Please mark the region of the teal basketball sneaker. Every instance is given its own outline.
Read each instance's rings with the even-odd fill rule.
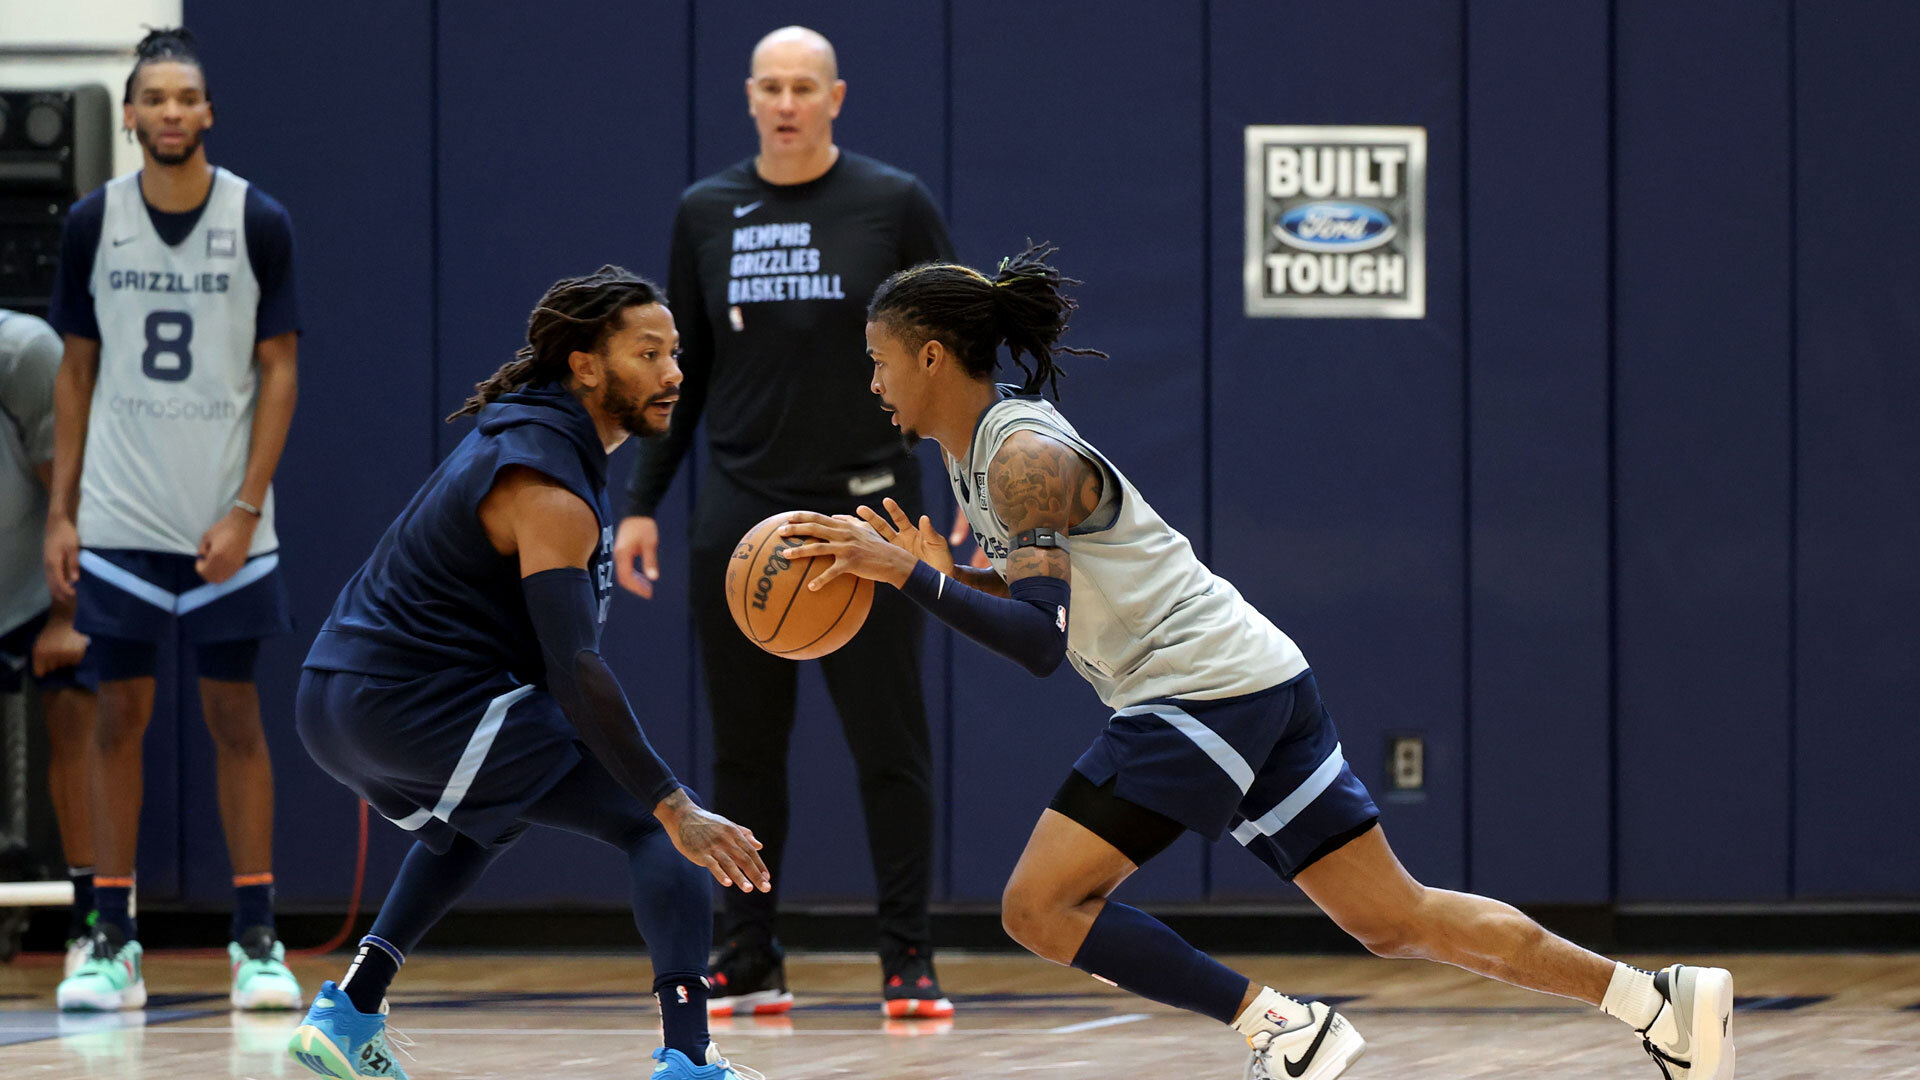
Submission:
[[[90,939],[88,957],[72,974],[58,985],[56,995],[57,1007],[63,1011],[106,1011],[141,1008],[146,1004],[147,993],[142,974],[142,947],[138,942],[125,940],[116,927],[107,924],[95,927]]]
[[[407,1075],[394,1055],[396,1046],[403,1054],[412,1041],[386,1026],[387,1008],[384,1002],[378,1014],[361,1013],[333,980],[324,981],[306,1015],[287,1046],[289,1055],[298,1063],[320,1076],[341,1080],[372,1077],[407,1080]],[[389,1046],[389,1035],[395,1045]]]
[[[285,964],[285,948],[271,928],[260,926],[247,930],[239,940],[228,944],[232,979],[229,1002],[233,1008],[244,1010],[290,1010],[299,1008],[304,1000],[297,981]]]

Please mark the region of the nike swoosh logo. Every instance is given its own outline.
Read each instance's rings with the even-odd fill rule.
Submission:
[[[1310,1065],[1318,1050],[1329,1031],[1336,1014],[1330,1010],[1326,1019],[1303,1055],[1297,1060],[1282,1059],[1288,1076],[1301,1077]]]
[[[736,219],[741,218],[751,213],[762,205],[765,200],[761,200],[742,206],[734,206],[732,210],[733,215]]]
[[[1656,990],[1665,1001],[1664,1009],[1672,1011],[1674,1015],[1675,1039],[1671,1050],[1677,1055],[1687,1055],[1691,1049],[1691,1040],[1689,1026],[1679,1014],[1675,995],[1679,989],[1666,969],[1656,973],[1654,981]],[[1660,1018],[1657,1012],[1656,1021]]]
[[[116,238],[112,240],[112,246],[117,247],[133,242],[139,238],[136,236],[124,238]]]

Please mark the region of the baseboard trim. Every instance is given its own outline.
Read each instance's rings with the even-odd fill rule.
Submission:
[[[1920,903],[1529,905],[1524,910],[1552,931],[1602,953],[1771,951],[1920,950]],[[1150,910],[1202,950],[1215,952],[1359,954],[1362,949],[1311,906],[1148,905]],[[484,949],[600,949],[641,944],[628,913],[610,909],[548,910],[531,911],[473,910],[453,912],[429,937],[433,948]],[[836,905],[798,907],[781,914],[780,936],[792,949],[865,951],[877,943],[876,921],[870,911]],[[148,949],[216,947],[226,942],[226,913],[158,906],[140,913],[141,939]],[[947,949],[1018,951],[1000,927],[997,909],[987,905],[938,905],[932,915],[935,945]],[[339,928],[343,912],[291,910],[278,915],[283,940],[296,949],[328,940]],[[28,950],[60,949],[65,928],[64,911],[34,910],[21,941]],[[372,914],[362,914],[350,942],[371,926]]]

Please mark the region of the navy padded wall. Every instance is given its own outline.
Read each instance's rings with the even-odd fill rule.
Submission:
[[[1796,241],[1798,402],[1797,695],[1793,891],[1801,897],[1911,896],[1920,892],[1920,861],[1910,857],[1920,818],[1908,772],[1920,749],[1911,703],[1920,697],[1920,667],[1913,662],[1914,612],[1920,609],[1920,445],[1911,404],[1920,400],[1920,367],[1914,362],[1920,317],[1913,304],[1920,278],[1910,255],[1920,237],[1913,215],[1888,210],[1889,195],[1920,185],[1920,148],[1888,125],[1889,110],[1904,110],[1920,97],[1920,74],[1910,47],[1920,36],[1920,11],[1907,5],[1853,1],[1796,5]],[[1908,857],[1892,857],[1894,837],[1905,837]]]
[[[810,5],[798,19],[835,43],[841,77],[849,84],[845,105],[835,127],[835,142],[844,149],[874,157],[919,176],[939,203],[945,196],[946,153],[943,7],[932,3],[875,6],[840,0]],[[874,882],[852,760],[817,664],[803,664],[789,763],[791,819],[780,889],[783,900],[872,902]],[[757,0],[695,10],[693,17],[693,178],[708,176],[756,153],[758,142],[744,92],[752,48],[765,33],[797,20],[793,6]],[[942,815],[946,804],[945,631],[929,626],[922,661],[923,688],[935,752],[935,795]],[[697,700],[703,762],[711,762],[705,703]],[[856,350],[848,355],[847,378],[865,380],[869,368]],[[944,895],[945,854],[935,851],[935,897]],[[928,508],[945,506],[939,488],[927,489]],[[699,474],[692,455],[681,469],[686,480]],[[684,546],[683,532],[664,533],[675,546]],[[936,816],[936,846],[944,832],[944,822]],[[660,220],[664,228],[671,220],[671,206]]]
[[[1467,58],[1467,191],[1469,316],[1470,744],[1469,881],[1474,889],[1512,901],[1601,902],[1610,894],[1610,853],[1607,384],[1608,376],[1608,4],[1601,0],[1545,6],[1512,0],[1469,0]]]
[[[1618,687],[1618,899],[1778,899],[1788,892],[1789,380],[1788,21],[1785,3],[1728,6],[1697,0],[1619,0],[1616,25],[1615,280]],[[1674,858],[1676,800],[1685,807],[1686,834],[1715,838]]]
[[[312,763],[292,728],[292,704],[300,662],[336,595],[435,460],[428,411],[436,405],[432,386],[430,188],[431,32],[426,10],[352,1],[323,9],[273,9],[232,0],[190,0],[185,11],[208,56],[219,122],[207,141],[211,158],[257,183],[287,207],[295,223],[301,324],[299,405],[275,482],[281,554],[296,621],[295,633],[267,642],[257,678],[276,780],[276,879],[285,906],[340,905],[351,886],[355,850],[354,797]],[[190,899],[220,907],[230,902],[229,870],[217,815],[211,750],[197,717],[182,725],[186,817],[178,825],[192,859]],[[173,827],[157,816],[150,788],[146,832]],[[260,47],[267,40],[299,41],[300,48]],[[391,850],[375,860],[370,875],[394,857]],[[376,900],[385,886],[370,880],[368,897]],[[161,749],[149,739],[149,767]]]
[[[1912,895],[1917,873],[1873,840],[1919,823],[1897,770],[1916,748],[1902,709],[1918,689],[1907,659],[1920,507],[1910,493],[1920,454],[1901,404],[1915,396],[1909,222],[1879,212],[1874,245],[1827,226],[1839,208],[1876,207],[1920,166],[1885,118],[1913,95],[1912,14],[1887,3],[1725,5],[1587,0],[1542,10],[1505,0],[1436,5],[1109,7],[915,2],[882,9],[836,0],[803,16],[835,39],[851,90],[838,141],[918,173],[952,214],[963,258],[985,263],[1031,235],[1063,243],[1062,266],[1088,280],[1073,340],[1115,352],[1113,361],[1070,360],[1064,409],[1315,663],[1356,770],[1383,795],[1385,735],[1418,729],[1430,740],[1425,799],[1383,803],[1396,849],[1422,879],[1534,902]],[[684,184],[754,152],[742,88],[752,42],[795,15],[767,0],[718,8],[591,6],[592,18],[554,21],[500,2],[270,12],[229,0],[189,0],[220,103],[211,156],[277,196],[297,223],[303,318],[301,405],[276,483],[297,632],[266,647],[259,677],[279,793],[279,892],[289,908],[343,903],[354,858],[351,796],[310,762],[290,727],[297,666],[336,592],[426,473],[462,432],[439,419],[518,345],[529,305],[552,278],[613,260],[659,276],[675,197]],[[1242,126],[1253,123],[1420,123],[1429,129],[1429,316],[1419,321],[1245,319],[1240,308]],[[951,879],[935,896],[994,899],[1033,819],[1105,713],[1070,672],[1038,685],[997,657],[930,627],[926,668]],[[142,896],[219,907],[229,896],[212,761],[191,684],[167,669],[149,742]],[[710,753],[691,673],[684,588],[687,481],[667,500],[661,598],[617,601],[608,646],[655,741],[698,787]],[[791,899],[867,901],[873,890],[839,722],[809,672],[795,742]],[[625,906],[617,860],[556,837],[511,856],[478,898],[492,904]],[[1128,889],[1133,898],[1275,898],[1272,876],[1241,853],[1183,842]],[[366,898],[377,904],[408,838],[375,819]],[[1665,860],[1676,790],[1716,847]],[[1152,89],[1115,106],[1115,56],[1153,55]],[[1365,55],[1275,44],[1332,40],[1359,24],[1371,32]],[[1612,585],[1618,715],[1608,720],[1606,594]],[[930,485],[928,506],[945,525],[947,496]]]
[[[1409,6],[1375,1],[1334,6],[1217,5],[1212,9],[1210,107],[1212,148],[1212,443],[1214,567],[1296,640],[1315,669],[1354,771],[1381,799],[1385,826],[1402,860],[1426,883],[1455,888],[1464,883],[1464,619],[1461,223],[1461,13],[1458,3]],[[1252,124],[1384,124],[1425,126],[1428,137],[1427,317],[1421,320],[1246,318],[1239,287],[1243,245],[1243,128]],[[1403,730],[1425,734],[1428,787],[1416,801],[1384,800],[1386,735]],[[1274,877],[1229,841],[1212,869],[1215,896],[1271,896]],[[1347,41],[1365,40],[1366,50],[1283,47],[1283,43]]]
[[[1203,161],[1196,106],[1202,89],[1202,22],[1197,13],[1175,6],[1133,5],[1121,18],[1110,5],[956,4],[953,14],[953,197],[956,237],[963,259],[988,269],[1032,238],[1061,245],[1055,261],[1068,276],[1085,279],[1067,343],[1107,351],[1113,359],[1065,356],[1060,408],[1082,434],[1099,447],[1172,525],[1203,546],[1207,538],[1201,485],[1206,451],[1195,430],[1204,405]],[[1045,683],[970,642],[961,641],[954,653],[954,876],[959,899],[996,899],[1040,811],[1110,713],[1066,665]],[[1202,890],[1202,845],[1188,838],[1140,871],[1122,894],[1130,900],[1198,899]],[[1126,106],[1117,108],[1115,57],[1154,56],[1151,92],[1126,94]]]

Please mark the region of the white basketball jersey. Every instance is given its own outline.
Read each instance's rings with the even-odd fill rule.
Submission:
[[[126,548],[194,554],[204,532],[228,512],[243,479],[256,400],[255,331],[260,289],[247,252],[244,219],[247,181],[217,167],[208,201],[195,227],[177,247],[164,243],[152,224],[135,174],[110,181],[106,187],[104,220],[90,286],[101,337],[100,363],[90,411],[77,524],[82,545],[92,548]],[[268,491],[248,555],[277,548],[272,490]]]
[[[1049,401],[1023,397],[999,401],[981,417],[965,462],[944,454],[953,490],[981,547],[1004,579],[1012,534],[990,503],[986,480],[989,463],[1008,437],[1018,430],[1033,430],[1071,446],[1103,471],[1102,497],[1094,513],[1061,542],[1070,559],[1071,608],[1067,644],[1068,658],[1108,706],[1116,709],[1164,698],[1218,699],[1252,693],[1287,682],[1308,668],[1296,644],[1196,557],[1188,540],[1165,522],[1116,468],[1082,438]]]

